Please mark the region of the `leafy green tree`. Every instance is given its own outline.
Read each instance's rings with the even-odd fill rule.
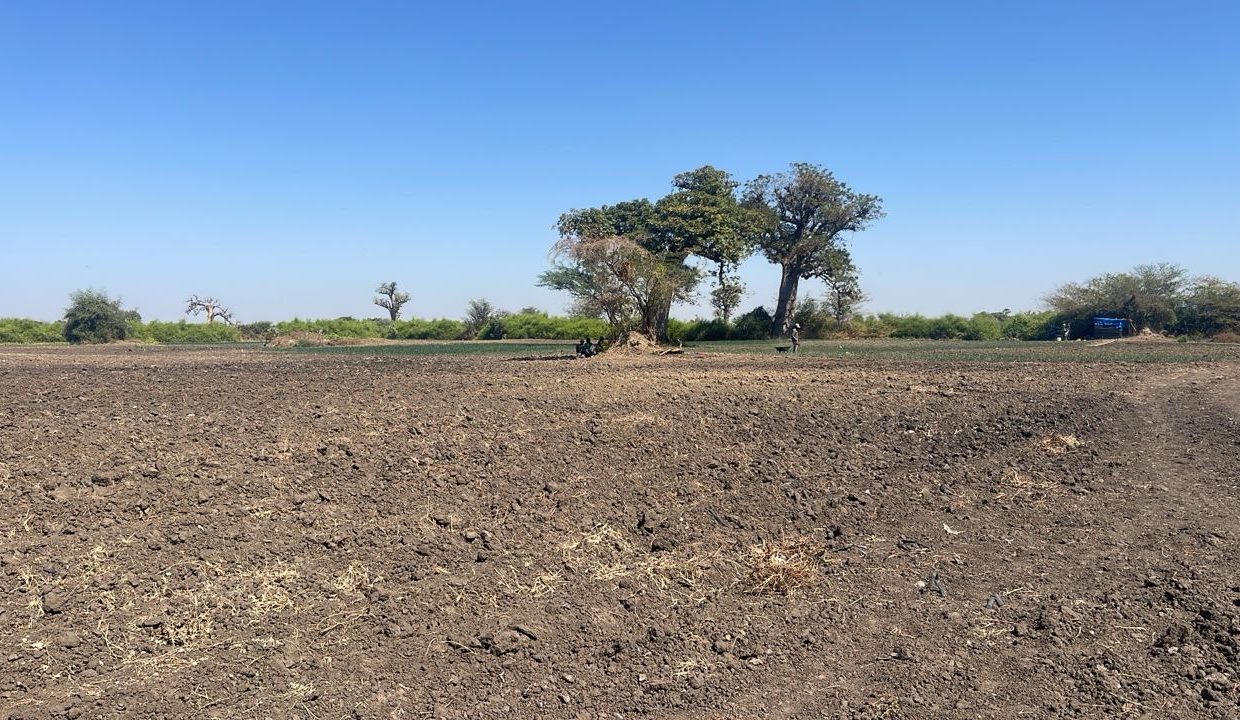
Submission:
[[[1157,332],[1172,328],[1176,319],[1176,311],[1184,301],[1189,281],[1186,271],[1180,266],[1167,263],[1137,265],[1130,272],[1102,274],[1081,284],[1068,282],[1044,298],[1044,302],[1066,322],[1071,323],[1073,337],[1092,333],[1092,317],[1106,316],[1126,319],[1134,331],[1149,330]]]
[[[70,296],[70,306],[65,310],[63,331],[65,339],[71,343],[106,343],[125,339],[130,336],[133,326],[141,320],[140,315],[135,311],[122,308],[120,298],[112,299],[103,292],[91,289],[74,291]]]
[[[495,313],[495,308],[489,301],[484,298],[469,300],[463,321],[464,325],[464,332],[468,337],[472,338],[491,320]]]
[[[387,310],[390,316],[390,320],[394,322],[398,320],[403,306],[409,302],[410,298],[409,294],[397,290],[397,283],[394,281],[381,284],[375,291],[379,296],[373,299],[374,304]]]
[[[1001,336],[1008,339],[1029,340],[1050,340],[1056,337],[1059,325],[1056,314],[1052,311],[1011,313],[1006,311],[995,315],[1001,315]]]
[[[675,176],[671,193],[656,203],[643,199],[564,213],[557,224],[561,240],[552,251],[558,262],[556,269],[543,275],[539,284],[569,291],[585,310],[605,315],[614,323],[629,311],[642,332],[660,340],[667,339],[667,326],[672,303],[691,299],[701,275],[688,261],[696,257],[710,264],[720,292],[711,298],[721,314],[730,316],[744,292],[734,268],[754,250],[763,215],[739,202],[736,183],[727,172],[708,166]],[[614,260],[642,269],[645,274],[627,279],[607,267]],[[648,312],[635,307],[648,301],[656,304]],[[571,247],[581,244],[582,253],[569,252]],[[568,273],[565,269],[585,272]]]
[[[835,324],[828,306],[811,297],[800,303],[798,305],[791,322],[800,325],[800,339],[820,339],[826,337]]]
[[[772,318],[769,312],[763,306],[759,306],[737,318],[733,328],[733,338],[740,340],[746,340],[763,339],[769,337]]]
[[[745,286],[733,272],[719,275],[717,285],[710,295],[712,306],[715,312],[715,317],[726,326],[731,316],[743,300],[745,293]]]
[[[1240,332],[1240,283],[1228,282],[1212,276],[1204,276],[1194,280],[1188,290],[1186,295],[1177,311],[1177,331],[1185,334],[1212,336],[1224,332]]]
[[[1000,321],[993,313],[975,313],[970,320],[963,336],[967,340],[999,340],[1002,336],[1002,326]]]
[[[841,263],[839,255],[847,252],[842,246],[845,233],[858,232],[883,216],[882,201],[878,196],[857,193],[823,167],[806,163],[794,163],[789,172],[760,176],[747,185],[744,203],[762,216],[762,221],[758,244],[767,259],[781,268],[780,288],[771,331],[775,336],[786,333],[796,306],[799,280],[822,276]]]
[[[817,275],[827,286],[826,305],[837,327],[841,327],[850,320],[860,306],[869,299],[860,286],[859,274],[848,253],[841,251],[830,255]]]
[[[658,234],[667,239],[669,252],[683,260],[691,255],[701,258],[712,265],[716,286],[711,294],[712,302],[720,319],[726,323],[744,296],[744,286],[735,272],[739,264],[754,252],[762,220],[760,213],[742,204],[736,195],[739,184],[727,172],[708,165],[676,176],[673,181],[673,192],[656,203]]]

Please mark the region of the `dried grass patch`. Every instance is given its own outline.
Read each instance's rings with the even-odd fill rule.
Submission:
[[[1067,434],[1069,435],[1054,435],[1041,438],[1037,443],[1040,448],[1048,454],[1055,455],[1063,454],[1072,449],[1082,446],[1085,443],[1074,436],[1076,435]]]
[[[827,548],[815,538],[810,536],[800,536],[771,543],[762,543],[751,548],[749,560],[750,568],[747,584],[751,592],[762,594],[789,594],[818,584],[822,578],[822,572],[829,563],[826,556]]]
[[[359,592],[363,587],[371,587],[382,578],[372,577],[367,567],[356,561],[349,564],[349,566],[332,580],[332,586],[341,593],[352,594]]]
[[[639,580],[655,591],[665,593],[677,586],[686,590],[692,596],[699,584],[704,569],[710,566],[712,555],[686,554],[682,552],[670,552],[652,553],[648,547],[635,546],[626,534],[607,523],[596,526],[579,537],[560,546],[562,560],[566,566],[597,581],[615,583],[624,578]]]

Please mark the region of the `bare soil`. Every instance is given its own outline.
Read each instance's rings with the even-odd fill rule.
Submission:
[[[729,355],[509,362],[499,359],[129,348],[0,351],[0,717],[15,718],[866,718],[1240,718],[1240,363],[920,363]]]

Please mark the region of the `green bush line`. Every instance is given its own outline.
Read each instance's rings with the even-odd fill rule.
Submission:
[[[299,332],[318,333],[331,338],[411,340],[527,339],[542,340],[567,340],[608,336],[611,330],[605,321],[592,318],[554,316],[541,312],[525,312],[496,316],[471,337],[463,321],[448,318],[399,320],[342,318],[309,320],[297,318],[276,323],[260,322],[238,325],[152,321],[131,323],[130,339],[164,344],[223,343],[265,339],[271,335]],[[949,340],[1054,340],[1065,319],[1053,311],[1010,313],[978,313],[969,318],[950,314],[937,317],[884,313],[858,316],[839,324],[821,307],[813,302],[805,302],[793,319],[802,325],[802,339],[853,338],[889,338]],[[764,308],[757,308],[726,324],[718,320],[669,320],[668,333],[673,342],[767,339],[771,318]],[[44,322],[19,318],[0,318],[0,344],[23,344],[65,342],[63,321]]]
[[[47,322],[18,318],[0,318],[0,343],[34,343],[65,342],[63,321]]]
[[[559,340],[578,339],[588,336],[594,338],[608,335],[610,331],[606,322],[594,318],[556,317],[540,312],[524,312],[494,317],[475,333],[471,335],[463,321],[452,319],[414,319],[394,321],[345,317],[335,319],[305,320],[297,318],[274,324],[274,331],[279,334],[298,332],[313,332],[336,338],[416,340],[525,339],[542,339]]]
[[[241,329],[224,324],[188,323],[182,320],[177,322],[150,321],[130,323],[129,339],[145,342],[170,344],[238,342],[243,339]],[[61,321],[46,322],[17,318],[0,318],[0,343],[17,344],[27,344],[65,342],[64,325]]]

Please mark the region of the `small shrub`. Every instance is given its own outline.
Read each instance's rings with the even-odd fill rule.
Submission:
[[[931,320],[918,314],[906,316],[898,316],[885,314],[878,316],[883,322],[890,325],[893,329],[889,336],[899,338],[931,338],[933,325]]]
[[[830,312],[828,307],[810,297],[800,304],[793,317],[793,322],[801,325],[800,339],[822,339],[832,334],[837,327],[837,322]]]
[[[390,322],[373,319],[359,319],[346,316],[333,319],[307,320],[296,318],[290,321],[283,321],[275,324],[275,332],[285,335],[297,332],[318,333],[330,337],[375,339],[385,337]]]
[[[1000,320],[990,313],[976,313],[969,321],[963,337],[967,340],[999,340],[1002,336],[1002,329]]]
[[[700,319],[690,322],[685,330],[684,341],[719,341],[729,339],[733,333],[733,326],[718,319],[705,320]]]
[[[243,340],[265,340],[275,333],[275,324],[269,321],[258,321],[238,325],[237,328]]]
[[[387,327],[385,337],[392,339],[427,340],[457,340],[464,334],[464,324],[460,321],[446,318],[434,320],[413,319],[394,322]]]
[[[492,317],[479,329],[476,335],[476,339],[483,340],[502,340],[505,336],[505,319],[502,317]]]
[[[769,338],[773,319],[771,315],[762,305],[737,318],[732,329],[732,338],[739,340],[756,340]]]

